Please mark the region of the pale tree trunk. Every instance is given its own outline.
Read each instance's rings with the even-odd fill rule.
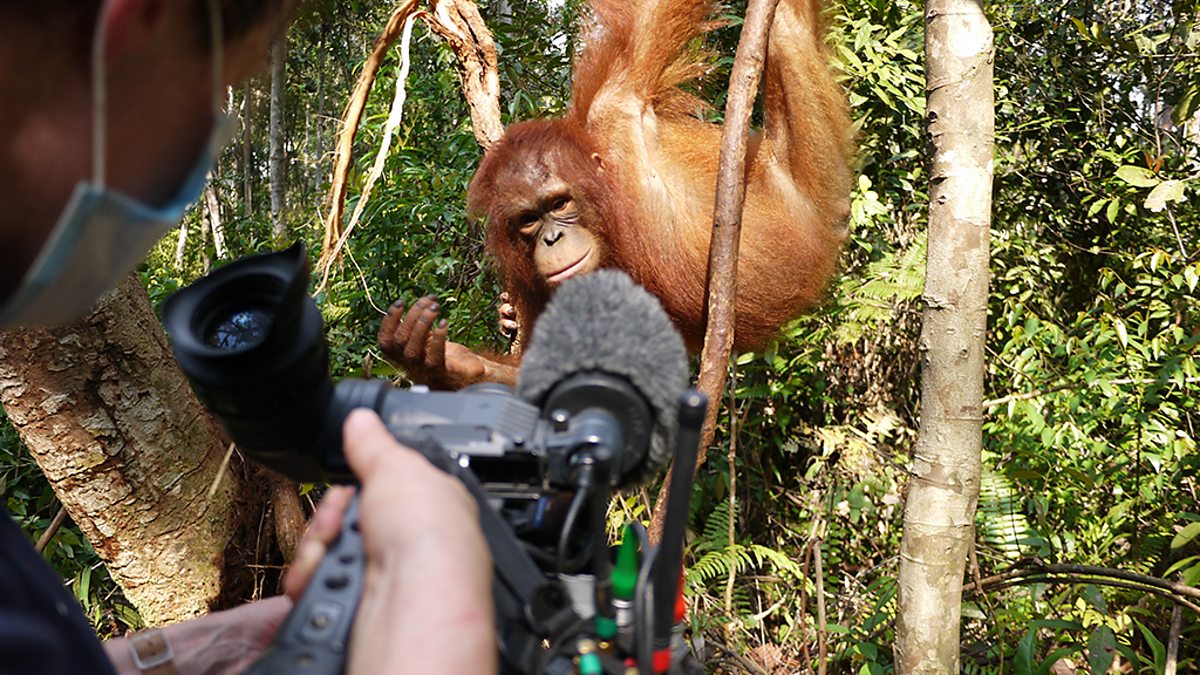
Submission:
[[[920,426],[906,502],[899,572],[899,603],[894,653],[897,673],[958,673],[961,595],[965,566],[974,537],[974,519],[980,481],[982,405],[987,305],[989,232],[993,170],[994,112],[992,33],[980,0],[928,0],[926,4],[926,54],[928,125],[933,147],[926,283],[920,348],[922,355]]]
[[[69,515],[87,537],[129,599],[151,626],[205,613],[221,594],[228,546],[242,546],[245,539],[236,536],[243,496],[243,479],[226,474],[210,498],[207,493],[221,465],[225,450],[219,431],[204,412],[175,363],[167,341],[136,275],[130,275],[85,318],[61,329],[0,331],[0,402]]]
[[[215,251],[218,259],[225,259],[227,255],[220,209],[220,204],[213,179],[214,176],[210,174],[210,179],[205,189],[205,201],[209,224],[212,232]]]
[[[271,53],[271,76],[269,133],[270,155],[270,186],[272,237],[277,246],[285,243],[288,235],[286,225],[285,179],[284,120],[284,115],[286,80],[287,37],[285,33],[280,35],[272,46]]]
[[[243,199],[244,214],[247,219],[253,215],[252,186],[252,154],[251,149],[252,133],[253,97],[253,87],[250,81],[247,81],[244,88],[244,97],[242,103],[242,142],[241,152]]]
[[[175,258],[176,269],[182,269],[184,261],[188,238],[188,227],[186,219],[178,226],[179,234],[176,245]]]
[[[200,240],[200,249],[203,274],[207,274],[210,270],[212,262],[208,249],[209,233],[209,228],[202,223],[199,228]]]

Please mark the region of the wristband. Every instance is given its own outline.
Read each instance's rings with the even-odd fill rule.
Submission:
[[[139,633],[130,638],[130,645],[133,661],[138,670],[145,675],[179,675],[173,663],[173,650],[165,632],[161,630],[156,629]]]

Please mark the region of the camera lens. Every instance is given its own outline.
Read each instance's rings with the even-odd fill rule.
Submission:
[[[261,344],[270,330],[274,316],[273,311],[260,307],[250,307],[246,308],[238,308],[222,313],[204,332],[203,344],[213,348],[229,352],[238,352],[251,349]]]

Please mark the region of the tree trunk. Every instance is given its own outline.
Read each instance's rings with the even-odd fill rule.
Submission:
[[[287,37],[285,33],[280,35],[272,46],[271,53],[271,78],[269,134],[270,152],[270,185],[272,237],[276,245],[284,245],[288,236],[286,225],[285,178],[286,160],[284,146],[284,114],[286,79]]]
[[[227,255],[220,209],[220,204],[213,179],[214,176],[210,174],[210,179],[205,188],[205,202],[209,223],[212,233],[215,251],[218,259],[225,259]]]
[[[175,260],[176,268],[182,271],[185,256],[188,238],[188,227],[186,218],[178,227],[179,236],[176,243]]]
[[[974,537],[974,518],[980,482],[982,405],[987,308],[988,258],[994,139],[993,38],[980,0],[928,0],[926,6],[926,53],[928,126],[933,146],[926,284],[920,343],[922,362],[920,426],[906,502],[899,572],[899,605],[894,653],[897,673],[959,673],[961,590],[965,566]]]
[[[252,126],[253,104],[253,84],[247,80],[244,90],[244,96],[242,104],[242,145],[241,152],[244,216],[249,219],[253,214],[252,187]]]
[[[130,275],[85,318],[63,328],[0,332],[0,402],[70,516],[88,538],[114,578],[149,625],[162,624],[205,613],[221,594],[227,547],[240,541],[232,533],[237,528],[243,480],[226,474],[211,498],[207,496],[226,451],[218,430],[201,407],[175,363],[164,334],[136,275]]]

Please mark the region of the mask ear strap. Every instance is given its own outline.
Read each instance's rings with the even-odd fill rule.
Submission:
[[[214,119],[219,119],[224,112],[223,104],[224,98],[223,57],[224,45],[223,23],[220,0],[208,0],[212,62],[212,102]]]
[[[105,53],[107,20],[109,2],[105,0],[99,8],[92,42],[91,77],[92,100],[92,181],[97,187],[103,188],[106,182],[106,128],[107,98]]]

